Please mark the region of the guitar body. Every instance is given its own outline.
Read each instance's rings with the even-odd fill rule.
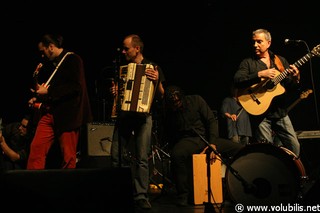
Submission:
[[[270,79],[262,79],[262,81],[261,82],[243,90],[239,89],[237,94],[237,98],[239,102],[242,106],[249,114],[256,115],[260,115],[264,113],[269,107],[274,97],[278,96],[284,93],[285,92],[285,88],[280,84],[278,84],[274,85]]]
[[[38,123],[43,114],[42,112],[41,105],[43,104],[39,103],[35,103],[33,107],[33,123],[36,124]]]

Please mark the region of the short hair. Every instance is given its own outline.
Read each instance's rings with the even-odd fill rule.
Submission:
[[[254,30],[252,33],[253,36],[257,34],[263,33],[265,37],[265,38],[267,41],[271,41],[272,37],[271,38],[271,34],[268,30],[260,28],[261,29]]]
[[[62,36],[57,34],[46,34],[41,38],[40,42],[46,47],[47,47],[51,44],[53,44],[58,48],[62,48],[63,43],[63,39],[64,40]]]
[[[139,35],[135,34],[131,34],[127,36],[126,35],[125,39],[130,38],[132,39],[132,45],[133,47],[140,46],[140,52],[143,53],[144,47],[144,43]]]
[[[25,114],[23,117],[23,119],[25,119],[29,121],[33,118],[32,117],[30,114]]]
[[[165,101],[167,104],[171,104],[173,100],[172,98],[175,94],[181,101],[183,99],[184,95],[184,93],[182,89],[178,86],[174,85],[170,85],[169,87],[168,85],[165,91]]]

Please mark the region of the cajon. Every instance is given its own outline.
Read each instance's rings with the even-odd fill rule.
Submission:
[[[204,202],[208,202],[208,182],[206,156],[206,154],[193,154],[193,176],[194,198],[194,205],[203,204]],[[211,176],[210,182],[211,186],[212,196],[210,196],[210,201],[213,203],[223,203],[222,175],[221,162],[218,158],[210,167],[210,172]]]

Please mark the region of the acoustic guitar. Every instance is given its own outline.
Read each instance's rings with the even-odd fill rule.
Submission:
[[[260,82],[249,87],[244,89],[238,89],[237,99],[242,106],[249,114],[256,115],[260,115],[267,111],[274,97],[278,96],[284,93],[285,89],[280,83],[284,79],[290,74],[289,69],[285,69],[282,73],[278,71],[275,77],[271,79],[269,78],[263,78]],[[314,47],[312,51],[307,54],[293,64],[298,68],[300,67],[312,58],[312,57],[320,55],[320,44]]]

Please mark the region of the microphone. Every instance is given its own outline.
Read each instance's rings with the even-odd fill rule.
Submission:
[[[3,127],[2,124],[2,118],[0,116],[0,133],[2,134]]]
[[[119,46],[116,50],[117,53],[116,58],[116,63],[118,63],[118,66],[120,64],[121,60],[121,49]]]
[[[295,43],[295,44],[303,42],[303,40],[295,40],[289,39],[285,39],[284,42],[285,45],[287,45],[291,43]]]

